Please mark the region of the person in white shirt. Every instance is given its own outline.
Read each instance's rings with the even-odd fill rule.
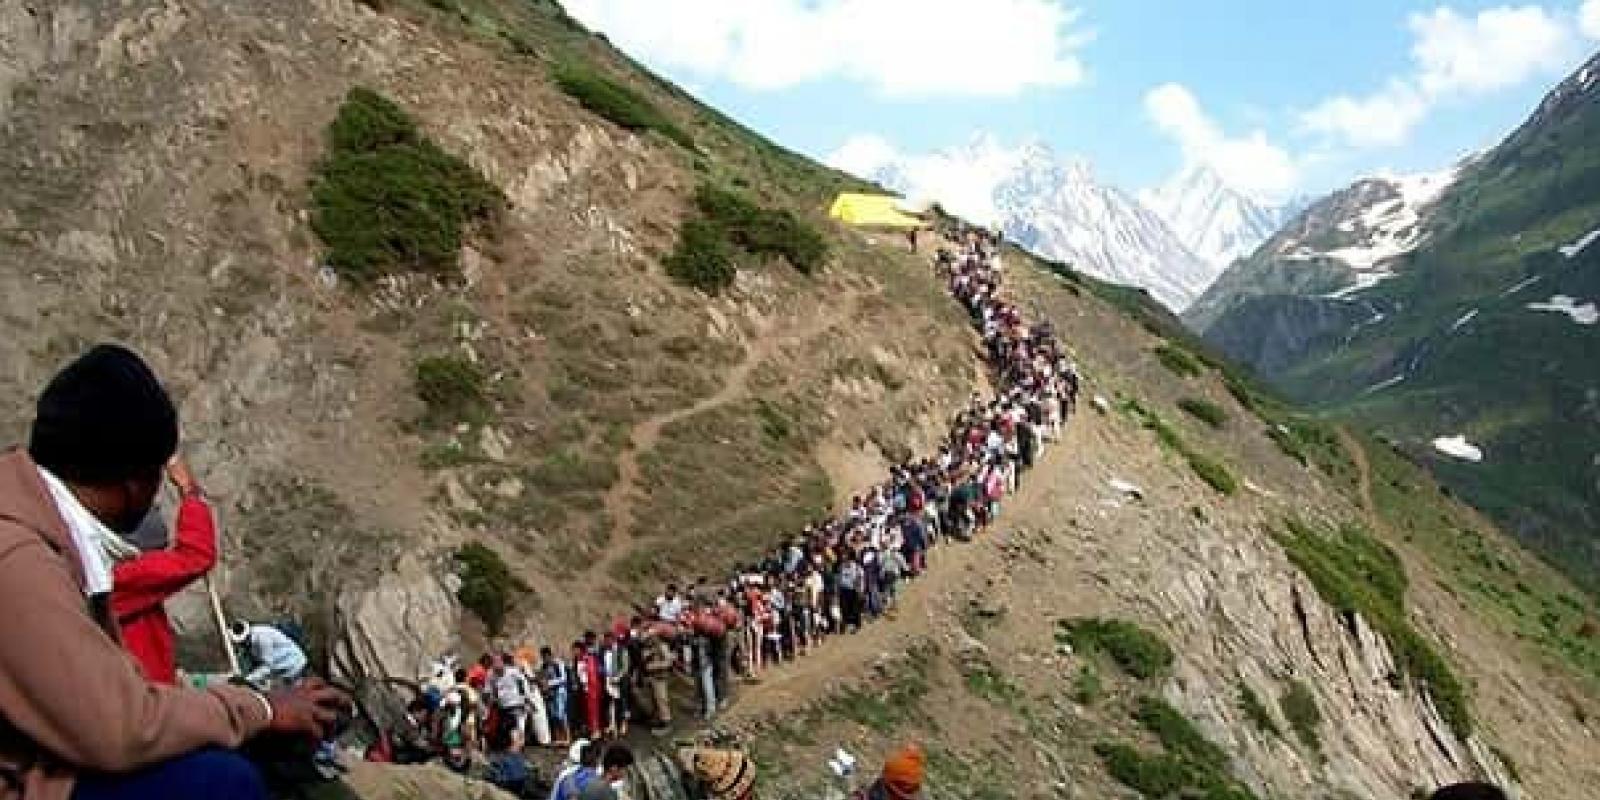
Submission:
[[[679,595],[676,584],[669,584],[664,594],[656,599],[656,607],[660,618],[664,621],[674,623],[678,622],[682,615],[685,605],[684,599]]]

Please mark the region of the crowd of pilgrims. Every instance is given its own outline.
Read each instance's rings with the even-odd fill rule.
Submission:
[[[924,574],[936,549],[950,541],[969,541],[994,524],[1004,498],[1015,491],[1045,446],[1058,439],[1080,391],[1078,370],[1047,324],[1029,324],[1004,294],[1002,266],[994,239],[969,229],[957,249],[940,248],[932,266],[981,334],[985,356],[999,395],[987,400],[975,393],[954,418],[948,440],[930,457],[893,466],[887,480],[853,499],[844,515],[810,524],[760,560],[721,583],[701,579],[667,587],[654,601],[597,632],[591,631],[561,650],[521,648],[483,657],[473,664],[438,663],[411,711],[413,729],[400,745],[418,759],[437,756],[464,768],[473,752],[494,741],[514,752],[528,745],[564,747],[578,740],[626,737],[631,720],[662,732],[672,723],[675,693],[694,692],[677,701],[709,720],[728,703],[737,679],[757,680],[763,670],[824,645],[831,636],[852,634],[874,619],[892,612],[904,585]]]

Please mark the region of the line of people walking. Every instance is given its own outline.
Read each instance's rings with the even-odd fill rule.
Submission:
[[[1058,440],[1079,394],[1079,372],[1047,324],[1029,324],[1003,293],[1003,273],[994,240],[982,230],[970,230],[958,248],[941,248],[931,263],[935,273],[970,316],[999,394],[989,399],[975,393],[953,419],[949,435],[934,455],[892,466],[886,480],[854,498],[843,515],[815,521],[724,581],[704,577],[666,586],[661,594],[597,631],[591,630],[562,651],[517,647],[484,656],[468,667],[442,662],[427,679],[425,707],[466,709],[448,717],[439,735],[451,763],[466,764],[470,750],[485,740],[471,732],[510,726],[513,743],[563,748],[578,739],[616,739],[627,735],[631,722],[666,732],[681,704],[709,721],[729,702],[739,678],[757,682],[764,670],[820,647],[832,636],[853,634],[873,619],[893,613],[904,587],[924,574],[938,549],[949,541],[969,541],[995,524],[1004,498],[1017,490],[1045,447]]]

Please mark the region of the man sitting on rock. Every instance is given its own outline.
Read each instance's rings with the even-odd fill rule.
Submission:
[[[39,398],[28,449],[0,455],[0,609],[0,731],[0,800],[120,800],[124,798],[265,798],[263,781],[249,761],[229,750],[264,732],[319,738],[347,702],[337,691],[315,683],[265,694],[232,685],[192,691],[149,681],[120,646],[120,633],[111,610],[112,556],[120,535],[133,531],[147,515],[178,441],[178,414],[164,389],[137,355],[121,347],[99,345],[55,376]]]

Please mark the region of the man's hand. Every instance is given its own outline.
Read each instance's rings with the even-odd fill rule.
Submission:
[[[168,463],[166,470],[168,479],[181,496],[187,497],[201,493],[201,489],[197,481],[181,456],[174,456]]]
[[[322,740],[341,713],[350,710],[351,700],[341,691],[327,685],[319,679],[312,678],[290,689],[276,691],[266,696],[273,709],[273,719],[267,731],[271,733]]]

